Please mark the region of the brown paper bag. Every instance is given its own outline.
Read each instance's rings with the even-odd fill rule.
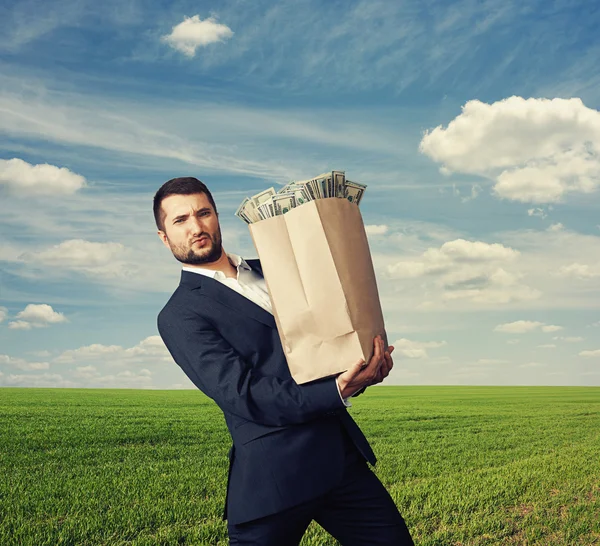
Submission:
[[[300,384],[342,372],[362,357],[368,363],[373,351],[373,338],[380,333],[388,345],[372,261],[359,206],[341,198],[326,198],[311,201],[291,210],[284,215],[266,219],[248,226],[259,256],[272,303],[274,315],[292,377]]]

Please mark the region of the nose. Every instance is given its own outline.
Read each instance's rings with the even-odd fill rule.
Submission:
[[[194,215],[191,218],[191,225],[190,223],[192,233],[195,235],[202,233],[204,231],[204,223],[202,219]]]

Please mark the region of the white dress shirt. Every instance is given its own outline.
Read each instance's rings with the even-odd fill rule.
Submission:
[[[244,259],[237,255],[228,253],[227,256],[231,264],[237,268],[237,278],[227,278],[223,272],[204,268],[186,266],[184,265],[182,269],[186,271],[203,275],[214,279],[231,289],[244,296],[268,312],[272,314],[272,307],[270,298],[264,278],[253,270]],[[340,397],[346,406],[350,407],[351,403],[341,397],[338,384],[336,380],[336,384]]]

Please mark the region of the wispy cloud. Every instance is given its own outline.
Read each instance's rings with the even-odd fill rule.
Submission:
[[[142,102],[138,99],[109,99],[93,95],[51,90],[40,83],[24,92],[28,85],[25,80],[12,78],[0,93],[0,130],[13,137],[42,139],[70,147],[91,147],[113,153],[163,160],[163,165],[186,165],[211,172],[225,172],[286,182],[291,178],[300,179],[311,175],[316,163],[325,169],[334,167],[335,158],[344,157],[351,165],[360,165],[361,173],[365,168],[350,151],[362,150],[373,156],[373,166],[380,157],[389,160],[399,152],[393,131],[379,128],[372,122],[353,119],[335,113],[324,115],[286,109],[278,111],[192,100],[185,102]],[[290,151],[299,147],[309,149],[314,157],[310,160]],[[327,153],[318,150],[324,145],[328,147]]]
[[[499,332],[517,334],[525,334],[540,329],[544,332],[554,332],[562,329],[562,326],[552,325],[547,325],[541,322],[524,320],[515,321],[515,322],[500,324],[494,328],[494,331]]]

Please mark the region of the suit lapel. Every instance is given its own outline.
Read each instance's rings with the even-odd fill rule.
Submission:
[[[202,294],[238,313],[242,313],[249,317],[262,323],[272,328],[277,328],[273,315],[249,299],[212,278],[199,274],[186,271],[182,271],[181,279],[181,283],[193,289],[199,289]],[[258,260],[252,260],[247,262],[253,269],[262,275],[262,270],[259,263],[257,268],[256,263],[250,264],[250,262],[258,262]]]

